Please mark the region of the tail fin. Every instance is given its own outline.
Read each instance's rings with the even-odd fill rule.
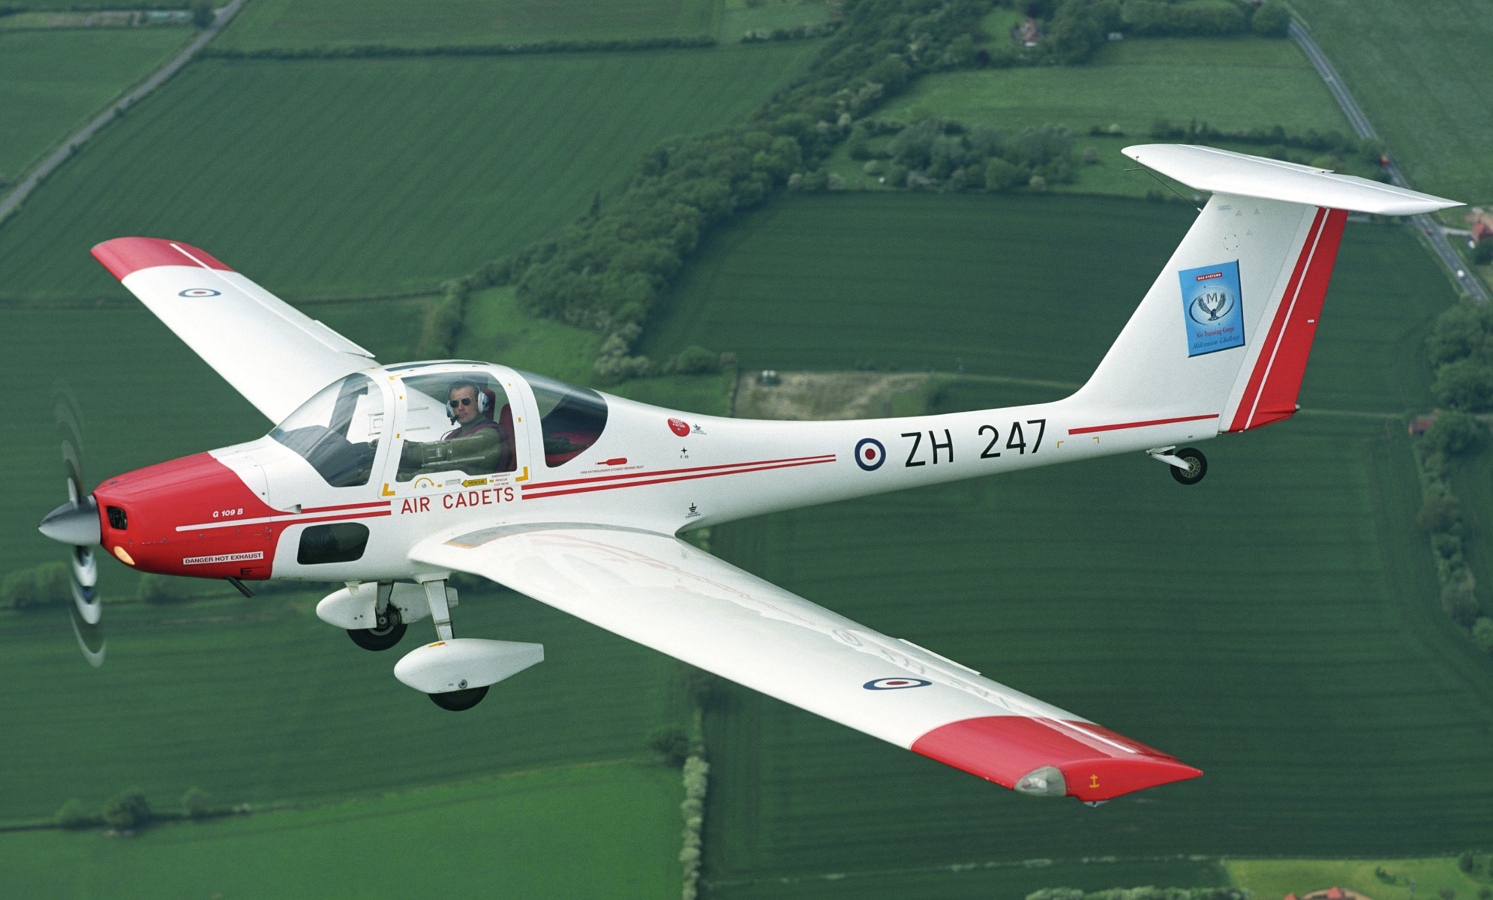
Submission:
[[[1133,160],[1213,195],[1097,369],[1072,401],[1104,409],[1118,421],[1170,422],[1216,418],[1219,432],[1249,430],[1293,415],[1296,401],[1348,210],[1393,215],[1424,213],[1459,203],[1320,169],[1196,146],[1144,145],[1124,149]]]

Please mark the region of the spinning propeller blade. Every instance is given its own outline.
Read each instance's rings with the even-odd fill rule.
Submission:
[[[70,546],[69,569],[72,604],[69,610],[75,636],[86,660],[94,667],[99,667],[105,658],[106,642],[100,627],[102,608],[100,595],[97,589],[98,574],[92,548],[102,540],[96,500],[86,493],[83,463],[83,428],[81,414],[76,396],[66,383],[58,380],[53,387],[55,420],[61,440],[61,450],[68,501],[46,516],[38,527],[44,535]]]

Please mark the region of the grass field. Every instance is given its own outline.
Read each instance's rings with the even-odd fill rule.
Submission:
[[[90,30],[0,32],[0,173],[13,182],[40,160],[42,153],[63,139],[69,131],[83,124],[113,98],[157,67],[191,35],[180,29]]]
[[[428,289],[569,223],[586,211],[595,192],[615,190],[646,149],[667,137],[722,125],[744,114],[801,67],[815,48],[811,41],[705,50],[480,58],[275,62],[206,61],[195,63],[102,134],[57,173],[0,230],[0,300],[49,301],[128,296],[86,253],[97,241],[128,234],[165,236],[197,244],[285,297],[356,296]]]
[[[1493,202],[1493,93],[1487,88],[1493,70],[1493,19],[1482,4],[1453,0],[1407,3],[1385,0],[1364,3],[1353,0],[1293,0],[1292,6],[1308,23],[1311,31],[1396,159],[1414,188],[1472,203]]]
[[[1118,800],[1101,810],[1032,802],[752,693],[734,690],[706,723],[716,769],[707,827],[708,875],[718,897],[932,896],[1019,898],[1036,887],[1195,883],[1163,861],[1191,855],[1357,855],[1455,853],[1484,839],[1493,755],[1482,735],[1493,725],[1493,661],[1474,650],[1439,611],[1429,549],[1413,518],[1421,500],[1401,416],[1427,402],[1421,344],[1429,321],[1454,298],[1412,235],[1394,227],[1350,225],[1295,421],[1207,446],[1214,470],[1196,492],[1179,491],[1153,462],[1133,457],[785,514],[715,529],[713,548],[731,561],[882,631],[907,638],[1199,765],[1205,778]],[[733,335],[745,367],[839,368],[851,354],[909,348],[899,367],[951,369],[951,360],[926,360],[929,347],[960,354],[969,373],[1078,382],[1087,375],[1187,225],[1185,208],[1104,200],[863,195],[780,202],[730,230],[685,275],[656,349]],[[969,381],[945,391],[940,410],[1049,399],[1062,391]],[[1119,874],[1094,869],[1096,856],[1132,867]],[[1083,242],[1062,241],[1064,224],[1081,223]],[[1006,864],[1053,859],[1039,874]]]
[[[1352,134],[1346,119],[1302,53],[1290,41],[1252,37],[1227,38],[1156,38],[1107,43],[1088,65],[960,71],[927,75],[877,114],[900,122],[938,117],[1014,130],[1044,124],[1065,125],[1084,135],[1092,125],[1119,124],[1133,142],[1143,142],[1158,116],[1182,125],[1194,119],[1228,131],[1281,124],[1289,132],[1338,130]]]
[[[425,896],[436,879],[443,895],[542,898],[594,896],[597,885],[606,885],[605,896],[653,900],[679,892],[678,840],[680,787],[677,770],[624,764],[546,770],[255,816],[154,828],[128,839],[96,833],[36,832],[0,835],[0,859],[9,896],[42,898],[148,898],[171,897],[318,898],[350,896]]]
[[[381,0],[372,3],[355,0],[259,0],[243,9],[219,41],[224,48],[242,49],[331,47],[368,44],[416,47],[530,42],[556,39],[579,40],[714,35],[720,15],[720,0],[616,0],[602,4],[565,0]]]
[[[1444,889],[1450,889],[1455,897],[1474,898],[1488,883],[1486,876],[1480,880],[1460,871],[1455,858],[1395,859],[1377,860],[1250,860],[1238,859],[1225,861],[1225,865],[1234,883],[1254,892],[1257,900],[1275,900],[1291,893],[1298,895],[1336,885],[1380,900],[1410,900],[1416,893],[1423,897],[1435,897]],[[1382,870],[1389,880],[1376,875],[1376,869]]]
[[[334,586],[302,595],[276,595],[247,600],[234,595],[177,607],[123,605],[107,611],[108,660],[96,671],[80,659],[65,612],[0,615],[0,671],[8,687],[0,701],[10,761],[0,775],[0,822],[48,818],[71,796],[95,804],[128,787],[141,787],[158,806],[174,807],[188,787],[199,786],[224,803],[266,804],[372,794],[401,787],[455,781],[533,767],[606,760],[649,760],[645,735],[657,725],[683,720],[685,711],[673,683],[674,662],[516,594],[496,593],[465,595],[455,617],[459,634],[544,643],[547,662],[498,686],[472,714],[451,715],[394,679],[391,668],[402,653],[369,654],[314,616],[314,604]],[[432,633],[428,621],[412,625],[403,653]]]

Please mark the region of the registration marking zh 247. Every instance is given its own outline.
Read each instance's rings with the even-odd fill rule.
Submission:
[[[1046,418],[1012,422],[1006,432],[1007,438],[1003,448],[1000,442],[1002,432],[997,426],[988,424],[979,426],[977,439],[985,444],[980,459],[1000,458],[1002,449],[1022,454],[1039,451],[1045,432]],[[929,439],[925,448],[922,431],[903,433],[900,436],[910,441],[904,467],[916,467],[954,461],[954,439],[950,429],[942,429],[942,435],[932,430],[925,433]],[[1036,431],[1035,437],[1028,444],[1028,434],[1033,427]],[[861,468],[869,468],[864,463]]]

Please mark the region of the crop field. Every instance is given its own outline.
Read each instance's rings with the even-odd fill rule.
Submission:
[[[1033,802],[749,692],[733,690],[706,722],[715,768],[706,842],[715,897],[939,896],[1019,898],[1034,887],[1204,883],[1172,868],[1191,855],[1353,855],[1457,852],[1485,838],[1483,808],[1493,796],[1493,752],[1480,736],[1493,726],[1493,661],[1475,650],[1439,610],[1428,542],[1413,520],[1421,500],[1402,417],[1429,405],[1421,346],[1430,319],[1453,300],[1445,279],[1404,229],[1349,226],[1295,421],[1206,446],[1214,468],[1194,492],[1179,490],[1153,462],[1131,457],[789,513],[714,529],[713,549],[733,562],[880,630],[914,641],[1200,766],[1205,778],[1117,800],[1101,810]],[[744,221],[701,254],[657,334],[739,350],[745,367],[842,369],[849,354],[903,345],[913,350],[894,367],[950,369],[951,362],[916,358],[919,348],[943,346],[973,373],[1077,383],[1086,377],[1186,226],[1186,209],[1121,201],[864,194],[778,203]],[[1064,390],[966,379],[935,400],[936,409],[964,409],[1059,397]],[[1105,236],[1102,255],[1088,239],[1061,241],[1059,220]],[[987,241],[989,263],[965,244],[984,227],[1011,237]],[[762,248],[781,241],[798,247],[770,268]],[[923,242],[936,261],[916,269],[910,248]],[[979,271],[987,293],[969,291],[963,272]],[[768,357],[768,333],[785,336],[785,352]],[[1093,860],[1111,858],[1130,869],[1103,870]]]
[[[0,860],[10,896],[61,898],[255,897],[426,896],[437,879],[443,896],[579,897],[604,883],[607,897],[653,899],[678,893],[679,776],[676,770],[630,763],[544,770],[244,818],[157,827],[130,838],[109,837],[96,832],[31,832],[0,835]]]
[[[1389,0],[1364,3],[1353,0],[1301,0],[1292,4],[1339,73],[1415,188],[1471,203],[1493,202],[1493,94],[1486,88],[1493,65],[1493,21],[1484,5],[1453,0],[1401,3]]]
[[[737,119],[797,72],[816,48],[812,42],[776,42],[711,50],[420,59],[277,62],[212,60],[195,63],[90,143],[0,228],[0,299],[47,303],[128,295],[87,253],[95,242],[126,234],[166,236],[196,244],[285,297],[361,296],[428,290],[571,222],[586,211],[595,193],[615,190],[646,149],[672,135],[705,130]]]
[[[1437,896],[1449,888],[1455,896],[1471,898],[1490,885],[1485,856],[1480,855],[1477,875],[1460,871],[1455,858],[1394,858],[1377,860],[1265,859],[1258,860],[1232,859],[1224,863],[1235,884],[1253,891],[1256,897],[1274,899],[1291,893],[1300,894],[1336,885],[1382,900],[1410,900],[1417,891],[1422,897]]]
[[[109,29],[7,32],[0,32],[0,173],[13,182],[38,161],[43,153],[102,108],[108,101],[146,75],[190,37],[185,29]]]
[[[1338,130],[1351,135],[1349,123],[1301,51],[1288,40],[1251,37],[1227,38],[1147,38],[1106,44],[1088,65],[958,71],[924,76],[877,115],[902,122],[937,117],[1013,130],[1045,124],[1065,125],[1082,134],[1094,125],[1118,124],[1134,140],[1144,140],[1158,116],[1184,126],[1191,118],[1228,131],[1281,125],[1289,132]]]
[[[64,610],[0,614],[0,671],[9,687],[0,700],[10,761],[0,775],[0,821],[47,819],[71,796],[96,804],[124,788],[141,787],[157,806],[172,807],[189,787],[199,786],[224,803],[260,804],[374,794],[396,788],[459,780],[542,766],[624,759],[647,761],[646,736],[652,727],[685,719],[672,661],[521,596],[493,591],[465,595],[455,617],[459,634],[545,643],[547,662],[503,683],[472,714],[452,715],[394,679],[391,671],[401,652],[369,653],[314,616],[314,604],[331,586],[301,594],[272,594],[248,600],[235,595],[180,606],[116,605],[107,611],[108,660],[96,671],[81,660]],[[432,633],[428,621],[412,624],[405,652]],[[107,587],[117,566],[100,576]]]
[[[372,44],[416,47],[530,42],[556,39],[579,40],[714,35],[720,14],[720,0],[616,0],[602,4],[568,0],[379,0],[371,3],[354,0],[261,0],[247,6],[225,32],[220,42],[225,47],[244,50],[329,47]]]

